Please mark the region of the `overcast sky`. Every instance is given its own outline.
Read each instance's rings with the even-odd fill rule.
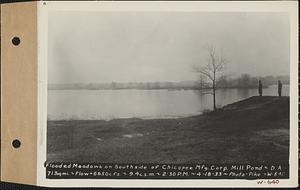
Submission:
[[[237,13],[171,12],[73,12],[53,12],[49,13],[48,76],[49,83],[68,83],[113,82],[179,81],[194,80],[198,77],[192,70],[193,65],[205,65],[207,53],[203,47],[207,44],[214,45],[229,61],[226,67],[226,72],[236,76],[243,73],[247,73],[255,76],[278,75],[289,75],[289,22],[288,15],[284,13]]]

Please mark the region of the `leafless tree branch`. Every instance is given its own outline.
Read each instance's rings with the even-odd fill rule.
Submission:
[[[213,91],[213,97],[214,109],[216,109],[216,107],[215,92],[217,87],[217,83],[222,75],[221,75],[225,68],[225,63],[226,65],[227,61],[223,55],[217,55],[216,49],[213,45],[208,45],[204,47],[208,53],[208,56],[206,65],[202,66],[195,66],[194,69],[195,72],[199,73],[202,85],[206,83],[207,84],[211,84],[208,86],[211,86]],[[208,79],[209,80],[204,82],[204,78]]]

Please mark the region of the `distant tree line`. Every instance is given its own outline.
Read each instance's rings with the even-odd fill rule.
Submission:
[[[117,89],[145,89],[143,90],[152,89],[160,89],[179,90],[184,89],[182,90],[187,90],[194,89],[192,90],[210,89],[213,87],[206,83],[201,83],[201,80],[198,81],[192,81],[170,82],[133,82],[123,83],[119,82],[101,83],[81,83],[59,84],[49,84],[48,87],[49,90],[70,90],[74,89],[91,90],[103,90],[108,89],[112,90]],[[216,83],[217,88],[257,88],[259,78],[263,83],[265,87],[271,85],[276,85],[279,79],[284,84],[289,84],[289,76],[277,76],[255,77],[251,76],[247,74],[243,74],[235,78],[227,76],[221,76]]]
[[[221,76],[218,82],[217,81],[217,86],[220,88],[257,88],[258,86],[258,80],[261,80],[265,88],[271,85],[276,85],[279,79],[283,84],[289,84],[289,76],[272,76],[258,77],[254,77],[248,74],[243,74],[236,78],[231,78],[227,76]]]

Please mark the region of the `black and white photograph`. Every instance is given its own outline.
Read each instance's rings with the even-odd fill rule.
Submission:
[[[143,164],[158,165],[162,168],[194,167],[206,165],[212,174],[203,173],[197,177],[193,174],[176,173],[173,177],[214,179],[214,171],[221,171],[225,175],[219,179],[244,179],[253,178],[257,179],[266,177],[255,173],[271,167],[279,173],[272,174],[272,179],[288,179],[290,159],[290,54],[290,16],[287,12],[199,11],[58,11],[48,12],[47,93],[47,130],[46,163],[132,164],[131,167]],[[151,177],[151,174],[142,176],[133,174],[134,179]],[[254,172],[243,175],[238,173],[248,170]],[[111,180],[119,177],[110,175]],[[232,172],[226,173],[226,168]]]

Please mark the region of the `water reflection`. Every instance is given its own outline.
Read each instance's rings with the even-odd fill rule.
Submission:
[[[237,91],[238,95],[238,96],[243,97],[249,97],[250,91],[250,89],[244,88],[241,89]]]
[[[48,118],[53,120],[72,119],[103,119],[107,120],[117,118],[128,118],[132,117],[145,118],[159,118],[180,117],[200,114],[203,110],[212,109],[212,98],[211,91],[187,90],[52,90],[48,90]],[[228,104],[253,96],[257,96],[257,89],[218,89],[216,95],[217,107],[221,107]],[[268,95],[277,96],[277,86],[272,86],[263,90],[263,95]],[[283,96],[287,96],[289,93],[289,86],[285,85],[282,90],[283,92]]]

